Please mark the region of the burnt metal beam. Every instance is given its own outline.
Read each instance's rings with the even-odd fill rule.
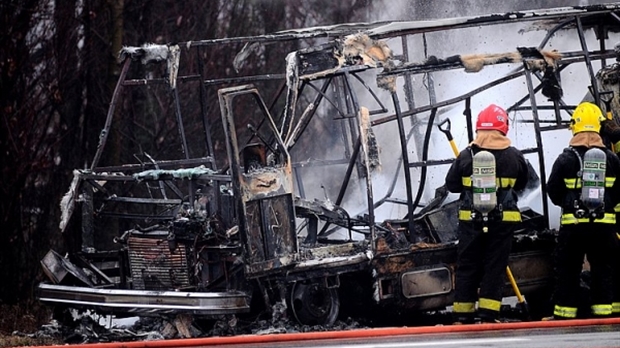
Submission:
[[[583,27],[581,20],[581,18],[577,17],[576,20],[578,31],[579,38],[580,42],[583,52],[585,60],[586,67],[587,67],[590,78],[590,82],[592,87],[594,100],[597,105],[600,105],[600,98],[597,84],[595,74],[592,67],[591,60],[587,45],[585,38]]]
[[[350,75],[345,72],[344,79],[345,85],[349,92],[353,109],[359,116],[356,120],[358,125],[359,139],[362,140],[361,145],[361,153],[363,160],[363,168],[365,172],[367,201],[368,217],[368,225],[370,230],[371,240],[375,240],[375,219],[374,204],[371,173],[368,154],[369,153],[367,137],[365,135],[370,129],[370,120],[367,125],[369,129],[365,131],[363,123],[359,120],[363,117],[361,107],[356,93],[351,89],[350,80]],[[352,133],[355,127],[351,127]],[[370,247],[374,248],[374,244]]]
[[[208,119],[208,106],[207,91],[206,87],[204,83],[200,83],[200,92],[199,96],[201,113],[205,139],[205,145],[207,149],[208,156],[215,157],[214,149],[211,134],[211,125]],[[203,61],[201,58],[201,48],[197,48],[196,53],[198,65],[198,69],[201,77],[201,81],[204,81],[206,77],[206,74]],[[217,169],[217,164],[214,160],[212,163],[213,169]]]
[[[409,162],[407,166],[407,167],[411,168],[424,167],[439,165],[452,164],[450,163],[454,162],[454,158],[449,158],[451,159],[435,160],[430,160],[415,162]]]
[[[310,81],[307,85],[314,89],[317,93],[313,101],[305,109],[309,111],[303,113],[297,123],[295,127],[288,137],[283,141],[289,150],[295,145],[300,137],[304,132],[310,122],[317,111],[317,107],[323,99],[328,100],[333,106],[333,103],[325,94],[328,88],[331,84],[333,77],[330,77],[325,80],[321,89],[317,89]]]
[[[398,96],[396,92],[392,92],[391,94],[395,110],[401,148],[401,157],[404,164],[403,168],[404,170],[404,178],[406,189],[407,205],[408,211],[407,215],[408,221],[408,230],[411,238],[412,234],[415,229],[415,225],[413,219],[414,209],[411,184],[411,177],[408,154],[408,139],[405,135],[404,126]]]
[[[387,112],[388,110],[383,104],[380,99],[375,92],[374,89],[370,88],[366,82],[356,73],[353,72],[349,74],[356,78],[362,85],[371,95],[372,96],[374,101],[375,101],[379,104],[380,108],[379,110],[369,110],[369,111],[371,115],[383,113]],[[405,88],[407,91],[407,84],[405,84]]]
[[[415,108],[415,104],[413,88],[413,81],[412,74],[406,72],[404,75],[405,84],[404,82],[405,101],[408,107],[408,110]],[[410,61],[409,56],[408,35],[401,36],[401,41],[403,56],[404,61]]]
[[[114,196],[110,197],[103,198],[104,201],[113,202],[129,203],[146,204],[160,204],[175,205],[179,205],[182,203],[182,199],[150,198],[127,197]]]
[[[346,164],[350,162],[350,158],[342,158],[344,159],[328,160],[317,160],[301,162],[297,162],[292,164],[294,168],[312,167],[316,167],[325,166],[335,165]]]
[[[105,211],[98,211],[97,214],[99,216],[104,216],[112,218],[124,219],[141,220],[147,221],[164,220],[173,220],[175,216],[171,213],[167,215],[142,214],[132,213],[124,213]],[[169,209],[162,212],[162,213],[168,211]]]
[[[471,97],[467,97],[465,100],[465,108],[463,112],[463,114],[466,120],[466,123],[468,139],[469,143],[471,143],[474,139],[474,130],[472,121],[471,104]]]
[[[130,175],[110,175],[93,173],[93,174],[87,173],[82,175],[85,180],[97,180],[120,181],[132,182],[137,181],[155,181],[152,179],[145,178],[139,180],[134,177]],[[230,176],[219,174],[201,174],[196,176],[192,179],[199,180],[210,180],[226,182],[230,182],[231,180]],[[165,180],[172,179],[172,175],[160,175],[160,180]]]
[[[203,76],[194,74],[180,76],[177,78],[177,82],[182,84],[188,82],[201,81],[206,86],[214,86],[228,84],[245,84],[259,81],[282,80],[287,76],[284,74],[271,74],[270,73],[257,75],[234,77],[230,77],[211,79],[206,79]],[[122,86],[135,86],[158,85],[167,84],[167,78],[142,78],[140,79],[128,79],[123,82]]]
[[[93,186],[89,185],[81,185],[82,200],[81,209],[82,216],[81,225],[81,247],[83,251],[88,250],[95,250],[94,223],[94,209]]]
[[[281,120],[281,127],[279,131],[280,136],[282,139],[286,139],[290,136],[291,128],[300,93],[299,88],[300,90],[299,66],[300,60],[297,52],[290,54],[287,58],[287,63],[292,71],[289,71],[287,75],[287,84],[288,88],[287,90],[286,101]],[[295,61],[288,61],[293,60]]]
[[[178,92],[178,88],[174,87],[171,87],[174,101],[177,126],[181,140],[182,150],[186,160],[190,158],[189,149],[184,128],[179,96]]]
[[[123,82],[127,75],[131,61],[132,60],[127,58],[124,62],[118,81],[112,96],[105,123],[103,128],[100,134],[100,137],[96,152],[92,163],[90,169],[93,170],[98,164],[104,148],[109,134],[111,125],[118,101],[118,99],[123,89]]]
[[[336,205],[340,205],[343,199],[351,177],[352,172],[358,157],[361,146],[361,138],[358,136],[357,140],[353,147],[353,152],[350,157],[349,164],[345,173],[344,179],[335,202]]]
[[[164,169],[172,168],[172,169],[181,167],[192,166],[211,163],[211,164],[215,161],[213,157],[209,156],[207,157],[186,159],[176,160],[165,160],[157,161],[157,166],[154,163],[127,164],[118,166],[113,166],[97,167],[92,169],[93,172],[113,172],[136,171],[141,171],[147,169],[159,169],[155,167],[159,166],[159,168]]]
[[[361,134],[359,129],[357,127],[362,124],[359,120],[360,108],[356,92],[351,88],[350,79],[351,74],[349,71],[345,71],[344,75],[341,75],[342,88],[338,89],[340,100],[346,109],[346,115],[350,117],[343,121],[341,130],[343,135],[344,143],[345,158],[349,158],[351,149],[349,146],[353,147],[353,139],[356,139]],[[362,142],[362,152],[360,153],[365,160],[356,162],[356,165],[358,178],[366,178],[370,173],[363,168],[363,162],[368,160],[366,156],[368,152],[367,146],[367,142]]]
[[[357,140],[353,147],[353,152],[350,158],[348,166],[344,176],[343,181],[341,186],[337,197],[334,203],[336,206],[340,206],[343,200],[351,178],[351,176],[359,155],[361,147],[361,138],[362,137],[358,136]],[[319,236],[325,236],[326,232],[330,225],[328,221],[322,228],[318,235]]]
[[[523,75],[523,71],[518,71],[505,76],[482,86],[462,95],[436,103],[437,104],[427,105],[415,108],[406,112],[402,112],[400,116],[408,116],[429,111],[433,109],[448,106],[459,102],[500,84],[519,77]],[[395,114],[376,119],[371,122],[372,126],[383,124],[397,119],[397,115]]]
[[[533,85],[531,74],[527,67],[527,63],[524,59],[523,63],[526,81],[530,97],[530,102],[532,109],[532,115],[534,122],[536,143],[538,154],[540,177],[544,179],[540,181],[541,188],[541,192],[547,192],[546,187],[546,175],[544,155],[541,133],[541,129],[539,121],[536,97]],[[543,215],[549,218],[549,209],[546,197],[543,194],[542,199]],[[549,219],[546,218],[544,227],[549,228]]]

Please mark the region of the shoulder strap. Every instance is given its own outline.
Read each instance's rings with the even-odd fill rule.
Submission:
[[[470,153],[472,157],[472,159],[474,155],[480,151],[481,151],[481,148],[474,144],[475,145],[470,145],[466,148]]]
[[[579,171],[577,174],[578,177],[581,177],[583,172],[583,161],[582,157],[574,147],[570,146],[566,148],[565,147],[565,151],[569,151],[575,154],[577,158],[579,161]]]

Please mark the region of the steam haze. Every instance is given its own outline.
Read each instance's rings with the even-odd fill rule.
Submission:
[[[431,55],[443,58],[453,55],[514,52],[518,46],[537,47],[547,34],[547,30],[534,30],[528,22],[517,24],[506,24],[430,33],[426,35],[426,53],[421,35],[409,36],[409,62],[421,62]],[[411,21],[482,15],[515,11],[540,9],[542,4],[547,8],[606,3],[605,1],[513,1],[506,2],[470,1],[401,1],[389,1],[370,21],[399,20]],[[466,73],[461,69],[436,72],[432,76],[437,102],[461,95],[515,70],[519,64],[502,64],[495,66],[487,66],[477,73]],[[387,191],[400,156],[400,147],[395,123],[373,127],[381,150],[382,171],[373,173],[373,193],[375,201],[383,197]],[[472,115],[474,122],[479,111],[491,102],[508,108],[528,93],[524,78],[519,78],[492,88],[472,98]],[[577,105],[583,98],[589,84],[589,77],[584,64],[577,64],[562,70],[563,100],[569,105]],[[516,148],[522,149],[536,147],[532,123],[522,123],[533,118],[529,112],[510,112],[511,127],[508,135]],[[571,134],[566,130],[542,132],[546,175],[548,175],[556,157],[568,144]],[[468,145],[465,119],[463,115],[464,105],[463,101],[451,109],[443,108],[436,119],[436,124],[448,117],[452,123],[452,132],[458,148],[462,150]],[[413,137],[409,143],[409,161],[421,160],[421,148],[428,114],[415,115],[413,123],[407,117],[405,127],[409,129],[416,124]],[[573,51],[581,50],[579,39],[574,32],[557,32],[544,49],[548,50]],[[429,148],[429,159],[445,159],[455,157],[446,138],[435,126]],[[429,167],[422,204],[433,198],[435,189],[443,184],[448,166]],[[421,74],[414,75],[415,105],[420,106],[429,104],[429,77]],[[352,190],[351,185],[343,206],[352,213],[365,210],[365,189]],[[385,204],[376,213],[376,221],[388,218],[402,218],[408,211],[404,205]],[[542,198],[546,199],[538,190],[522,198],[520,205],[529,207],[542,214]],[[400,168],[394,197],[406,199],[402,172]],[[559,209],[549,202],[551,228],[559,225]],[[411,172],[414,198],[419,185],[420,170],[412,168]],[[388,40],[388,44],[398,56],[403,53],[400,41]],[[612,47],[620,40],[617,34],[611,32],[605,46]],[[538,156],[526,155],[541,178]],[[395,112],[388,93],[381,97],[391,114]],[[585,37],[590,46],[596,43],[593,31],[588,29]],[[400,88],[399,95],[402,110],[407,110],[406,99]],[[554,118],[551,112],[539,111],[541,120]],[[550,104],[543,95],[538,95],[537,105]],[[600,62],[594,62],[595,72],[600,68]],[[564,111],[561,118],[567,120],[570,116]],[[456,195],[450,195],[448,200],[456,199]],[[403,86],[401,76],[399,87]]]

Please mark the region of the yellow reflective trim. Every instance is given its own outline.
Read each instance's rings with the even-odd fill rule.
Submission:
[[[459,212],[458,216],[459,220],[468,221],[472,220],[471,219],[471,211],[467,210],[459,210]]]
[[[610,188],[608,187],[613,187],[616,178],[614,177],[606,177],[605,180],[605,187]]]
[[[462,185],[465,187],[471,187],[472,185],[471,177],[462,177]]]
[[[521,213],[518,211],[503,211],[503,216],[502,221],[516,222],[520,222],[521,220]]]
[[[619,314],[620,312],[620,302],[613,302],[612,305],[612,313],[617,314]]]
[[[618,204],[614,207],[614,211],[616,212],[620,212],[620,203]]]
[[[616,222],[616,218],[615,214],[609,213],[605,213],[603,218],[601,219],[594,220],[594,222],[608,223],[615,224]],[[600,220],[602,221],[599,221]]]
[[[502,221],[511,222],[518,222],[522,221],[521,213],[518,211],[503,211],[502,214]],[[471,221],[471,211],[469,210],[459,210],[458,219],[464,221]]]
[[[575,307],[566,307],[555,305],[554,310],[554,314],[555,316],[559,316],[565,318],[576,318],[577,314],[577,308]]]
[[[583,218],[577,219],[572,213],[562,214],[560,224],[565,225],[583,223],[587,223],[591,222],[589,218]],[[616,224],[616,218],[615,213],[605,213],[603,218],[593,220],[594,223]]]
[[[565,186],[570,189],[577,188],[581,188],[581,179],[579,178],[564,178]]]
[[[465,313],[474,313],[475,311],[475,303],[473,302],[454,302],[453,305],[453,310],[454,312]]]
[[[616,233],[617,238],[620,239],[620,233]]]
[[[503,178],[496,178],[496,187],[501,188],[507,188],[514,187],[516,183],[516,178],[505,178],[501,177]],[[471,177],[462,177],[462,185],[465,187],[470,187],[472,186],[472,182]]]
[[[564,178],[565,186],[569,189],[578,189],[582,187],[582,183],[581,178]],[[605,187],[613,187],[616,178],[614,177],[605,177]]]
[[[592,314],[602,316],[611,315],[612,313],[612,305],[610,304],[601,304],[597,305],[593,305],[591,306],[591,310]]]
[[[516,178],[505,178],[501,177],[503,178],[496,178],[496,186],[502,188],[507,188],[514,187],[516,182]]]
[[[620,141],[617,142],[613,144],[614,150],[619,151],[620,151]]]
[[[484,309],[486,309],[494,311],[499,311],[501,306],[501,301],[494,300],[485,298],[480,298],[479,301],[479,308]]]

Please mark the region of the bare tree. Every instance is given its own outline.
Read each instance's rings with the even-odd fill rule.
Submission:
[[[2,115],[0,160],[3,164],[1,174],[0,187],[2,199],[1,207],[2,229],[0,236],[0,270],[9,280],[3,282],[2,297],[6,302],[15,301],[25,295],[27,299],[31,294],[31,278],[36,280],[39,252],[49,245],[50,239],[40,237],[40,233],[51,227],[48,216],[58,211],[46,203],[57,197],[49,189],[49,185],[59,164],[56,155],[62,146],[63,134],[59,109],[72,101],[66,100],[54,70],[54,39],[55,31],[53,15],[47,3],[41,0],[3,2],[0,6],[2,10],[1,25],[3,34],[0,39],[3,49],[0,55],[0,71],[2,83],[0,87]]]

